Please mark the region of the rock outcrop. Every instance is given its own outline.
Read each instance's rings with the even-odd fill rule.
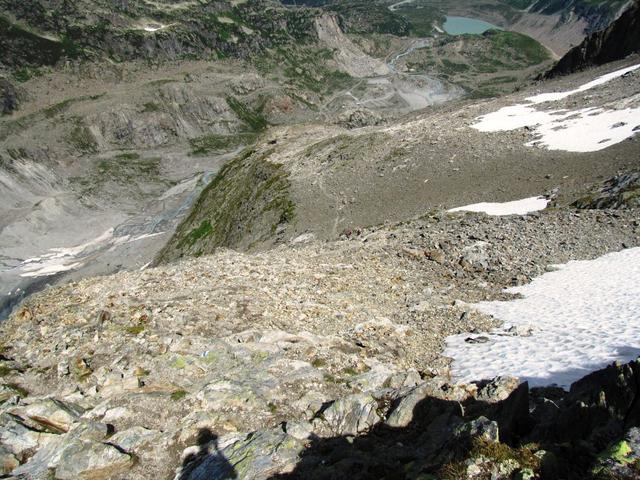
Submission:
[[[19,89],[14,86],[11,82],[3,78],[0,78],[0,114],[5,115],[10,114],[19,108],[22,94]]]
[[[581,209],[608,209],[631,208],[640,206],[640,173],[628,173],[619,175],[610,179],[605,182],[604,186],[595,188],[588,194],[576,200],[572,205]]]

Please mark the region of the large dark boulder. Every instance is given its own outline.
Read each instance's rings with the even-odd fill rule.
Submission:
[[[640,206],[640,172],[632,172],[619,175],[607,180],[604,185],[596,187],[590,192],[573,202],[572,206],[581,209],[612,209],[638,207]]]
[[[5,115],[9,114],[18,109],[21,97],[20,91],[12,83],[5,79],[0,78],[0,114]]]

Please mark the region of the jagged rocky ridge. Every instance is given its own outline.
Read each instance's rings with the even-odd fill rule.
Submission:
[[[560,75],[564,75],[578,71],[594,65],[598,65],[624,58],[633,53],[640,51],[640,2],[634,0],[626,11],[615,21],[607,27],[588,36],[582,43],[571,50],[546,74],[546,78],[552,78]]]
[[[603,187],[595,189],[587,195],[575,201],[572,205],[578,208],[598,209],[617,208],[628,208],[640,206],[640,172],[633,172],[617,176],[607,181]]]

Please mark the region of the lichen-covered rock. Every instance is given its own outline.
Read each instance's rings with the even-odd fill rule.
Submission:
[[[363,108],[360,108],[342,113],[338,118],[337,124],[349,129],[362,128],[362,127],[380,125],[385,123],[385,119],[377,113],[371,110]]]
[[[517,378],[511,377],[498,377],[485,384],[477,393],[477,399],[480,401],[490,403],[495,403],[506,400],[519,386],[521,383]]]
[[[120,432],[118,432],[109,438],[109,443],[116,445],[121,449],[129,453],[133,453],[137,455],[141,455],[143,449],[149,445],[157,441],[158,437],[160,436],[160,432],[148,429],[141,426],[135,426],[131,428]]]
[[[52,434],[32,429],[27,426],[19,417],[4,413],[0,415],[0,444],[17,458],[22,461],[32,455],[40,448],[57,436]]]
[[[613,478],[628,479],[637,478],[640,470],[640,428],[633,426],[624,436],[621,440],[613,442],[609,447],[598,455],[598,463],[593,469],[593,474],[603,476],[608,475]]]
[[[407,427],[413,419],[414,411],[417,404],[425,398],[429,389],[427,385],[423,384],[413,389],[405,396],[400,399],[387,418],[385,422],[388,425],[392,427]]]
[[[457,436],[466,436],[472,438],[479,438],[488,442],[492,442],[496,443],[500,441],[498,424],[483,416],[478,417],[478,418],[459,427],[456,432]]]
[[[10,474],[13,470],[19,466],[19,462],[15,455],[4,446],[0,445],[0,476]]]
[[[377,412],[378,408],[378,403],[374,398],[366,394],[356,394],[347,397],[338,399],[322,412],[321,416],[323,420],[322,424],[327,427],[335,435],[356,435],[366,431],[380,421],[381,419]]]
[[[297,439],[287,434],[279,428],[258,431],[245,436],[238,435],[218,440],[214,434],[209,441],[196,448],[187,449],[184,454],[183,467],[178,470],[175,480],[206,480],[214,478],[222,480],[234,479],[259,480],[267,480],[273,473],[291,471],[297,462],[299,453],[303,448],[303,443]]]
[[[81,440],[77,440],[65,446],[61,454],[55,470],[55,478],[61,480],[99,480],[111,478],[118,474],[126,472],[131,467],[133,460],[131,456],[120,451],[116,448],[108,444]]]
[[[84,409],[76,405],[53,398],[48,398],[28,404],[24,407],[20,406],[9,410],[13,414],[18,415],[26,421],[32,422],[47,430],[50,430],[54,433],[63,433],[68,431],[73,423],[77,422],[80,416],[84,413]]]

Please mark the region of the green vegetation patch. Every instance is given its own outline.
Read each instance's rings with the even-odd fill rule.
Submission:
[[[175,234],[158,256],[159,262],[169,262],[185,256],[198,256],[211,253],[218,247],[226,247],[242,249],[250,249],[259,244],[273,240],[278,226],[293,221],[295,214],[295,206],[289,195],[290,185],[288,173],[282,165],[270,162],[268,158],[271,152],[260,154],[248,149],[241,155],[223,167],[211,183],[206,187],[188,215],[178,227]]]
[[[67,111],[71,105],[79,102],[91,100],[96,100],[104,96],[106,94],[101,94],[89,96],[84,96],[73,98],[67,99],[63,101],[46,108],[42,110],[43,115],[47,118],[52,118],[58,115]]]
[[[370,34],[374,33],[385,34],[390,34],[398,36],[405,36],[409,34],[410,28],[410,24],[404,16],[399,15],[392,11],[385,5],[369,1],[349,1],[351,2],[336,3],[327,7],[328,10],[335,12],[339,15],[340,25],[344,32],[350,34]]]
[[[490,40],[493,48],[504,51],[509,49],[510,55],[514,60],[528,66],[537,65],[550,59],[550,53],[546,48],[534,39],[526,35],[515,32],[495,30],[490,30],[483,35]]]
[[[213,152],[221,152],[228,151],[243,145],[248,145],[254,143],[256,139],[256,134],[252,132],[233,135],[224,135],[210,134],[195,138],[190,140],[191,152],[192,155],[204,155]]]
[[[157,157],[142,158],[137,152],[123,152],[111,158],[102,158],[97,161],[90,172],[83,176],[71,177],[70,181],[79,197],[85,199],[101,191],[112,188],[114,184],[122,186],[134,187],[129,194],[147,195],[143,186],[149,182],[170,184],[167,180],[163,180],[161,169],[161,158]]]
[[[398,7],[396,13],[404,18],[408,22],[410,34],[417,37],[426,37],[434,34],[434,24],[443,24],[445,21],[445,16],[442,11],[436,8],[419,3],[407,3]]]
[[[465,88],[471,98],[483,98],[495,96],[513,91],[524,82],[547,69],[551,61],[550,53],[545,47],[531,37],[514,32],[495,30],[490,30],[481,35],[471,34],[441,37],[435,40],[432,48],[425,48],[414,51],[407,59],[407,66],[417,72],[424,72],[441,77],[450,82]]]
[[[148,113],[160,111],[160,105],[154,102],[146,102],[143,106],[142,112],[144,113]]]
[[[508,460],[514,460],[519,464],[521,469],[530,469],[534,471],[539,471],[541,459],[534,454],[540,447],[536,444],[530,444],[522,446],[518,448],[513,448],[503,443],[490,441],[481,437],[477,437],[472,440],[471,458],[477,458],[483,456],[493,460],[497,463],[504,462]]]
[[[145,330],[145,326],[141,324],[133,326],[131,326],[126,328],[127,333],[131,334],[132,335],[137,335],[144,331]]]
[[[97,144],[93,135],[87,126],[82,121],[80,118],[74,118],[74,125],[72,129],[66,137],[68,143],[81,153],[93,153],[97,152]]]
[[[346,73],[328,67],[327,62],[333,59],[334,53],[331,49],[306,46],[293,46],[289,48],[279,48],[271,52],[267,52],[259,57],[254,57],[252,61],[258,70],[265,75],[283,75],[286,82],[295,87],[324,96],[340,90],[344,90],[355,83],[354,79]]]
[[[0,14],[0,45],[10,51],[12,51],[12,55],[6,55],[4,56],[9,62],[17,67],[24,67],[28,65],[54,65],[65,53],[65,47],[61,41],[49,38],[25,25],[12,22],[8,17]],[[15,78],[20,81],[21,79],[19,76]]]
[[[184,390],[177,390],[173,392],[172,391],[170,398],[172,399],[170,400],[177,401],[182,400],[187,394],[188,393]]]
[[[190,231],[186,237],[184,242],[190,246],[194,244],[199,240],[205,238],[213,233],[213,228],[209,220],[203,220],[200,226]]]
[[[269,125],[263,113],[265,102],[263,99],[257,108],[253,108],[243,103],[231,95],[226,98],[227,103],[237,116],[241,120],[247,125],[250,131],[258,132],[264,130]]]

